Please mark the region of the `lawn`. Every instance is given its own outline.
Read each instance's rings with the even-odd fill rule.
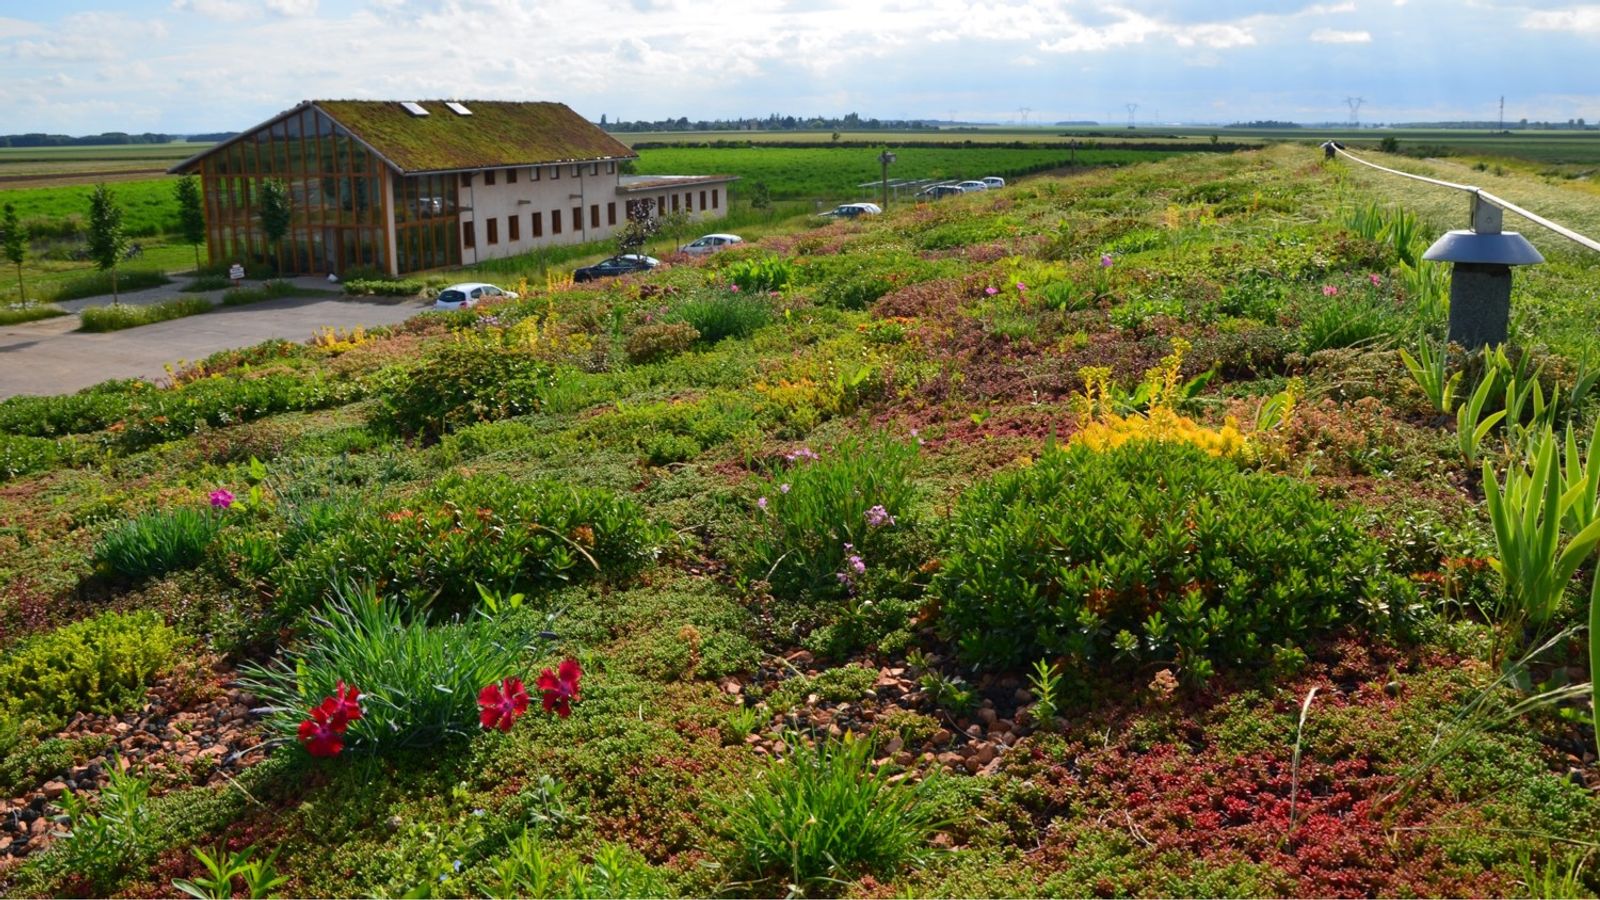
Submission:
[[[1466,204],[1286,145],[1051,175],[858,221],[746,220],[748,246],[631,278],[571,286],[531,256],[498,269],[523,298],[376,329],[231,350],[173,371],[169,384],[113,381],[74,395],[0,401],[0,895],[148,896],[230,889],[259,896],[1585,896],[1600,888],[1588,847],[1600,823],[1587,635],[1600,471],[1587,462],[1600,413],[1590,299],[1597,260],[1567,252],[1517,274],[1511,345],[1493,354],[1443,347],[1447,284],[1415,256]],[[1578,211],[1561,185],[1508,171],[1496,193]]]

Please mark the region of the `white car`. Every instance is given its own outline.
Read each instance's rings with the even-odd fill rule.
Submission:
[[[743,239],[738,235],[722,233],[715,233],[703,236],[690,243],[683,248],[683,252],[692,255],[700,255],[712,253],[726,248],[733,245],[743,243]]]
[[[483,299],[518,299],[518,293],[504,290],[494,285],[485,283],[459,283],[442,289],[436,297],[435,308],[445,310],[456,310],[474,307]]]
[[[987,190],[989,186],[982,181],[970,180],[960,182],[955,186],[966,192],[978,192]]]
[[[865,202],[843,204],[826,212],[820,213],[820,217],[854,218],[864,215],[880,215],[883,209],[875,203]]]
[[[1003,178],[996,176],[988,176],[980,180],[991,189],[996,189],[1004,187],[1007,184]]]

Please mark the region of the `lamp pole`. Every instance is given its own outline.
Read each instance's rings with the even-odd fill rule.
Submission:
[[[887,150],[880,153],[879,158],[882,170],[881,196],[882,206],[886,209],[888,206],[888,184],[887,171],[890,164],[896,161],[896,154]]]

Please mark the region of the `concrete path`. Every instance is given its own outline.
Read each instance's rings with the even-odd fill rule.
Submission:
[[[381,326],[397,323],[431,307],[433,301],[415,298],[400,300],[361,300],[330,296],[274,299],[115,332],[94,334],[75,332],[79,321],[76,314],[0,328],[0,398],[21,394],[67,394],[108,379],[137,377],[157,379],[165,375],[165,365],[183,360],[194,361],[221,350],[244,347],[275,338],[304,342],[323,327]],[[124,296],[125,303],[148,303],[180,296],[204,296],[215,300],[220,294],[176,294],[176,284]],[[106,297],[60,304],[74,311],[88,305],[107,305]],[[331,289],[339,287],[317,279],[296,279],[298,285]]]

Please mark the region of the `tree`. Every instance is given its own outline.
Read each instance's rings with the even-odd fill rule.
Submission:
[[[273,249],[274,268],[281,258],[281,241],[288,233],[292,212],[291,203],[287,186],[283,180],[269,178],[262,182],[258,198],[259,215],[264,235]]]
[[[206,241],[206,225],[198,182],[194,175],[186,175],[176,183],[175,194],[179,207],[180,232],[185,241],[191,244],[194,249],[196,269],[200,266],[198,247]]]
[[[657,230],[671,237],[673,244],[673,252],[677,252],[683,243],[682,239],[693,220],[687,211],[679,210],[662,215],[659,219],[657,226]]]
[[[16,266],[19,289],[19,299],[26,303],[26,295],[23,281],[22,268],[28,252],[28,231],[20,222],[13,203],[6,203],[0,216],[0,245],[7,260]]]
[[[127,250],[128,238],[123,225],[124,210],[117,204],[113,194],[103,182],[95,187],[90,199],[90,212],[88,226],[88,252],[99,270],[111,272],[114,303],[120,302],[117,286],[117,267]]]
[[[619,256],[639,253],[647,241],[659,231],[657,220],[641,208],[630,209],[628,219],[624,226],[616,232],[615,238]]]

